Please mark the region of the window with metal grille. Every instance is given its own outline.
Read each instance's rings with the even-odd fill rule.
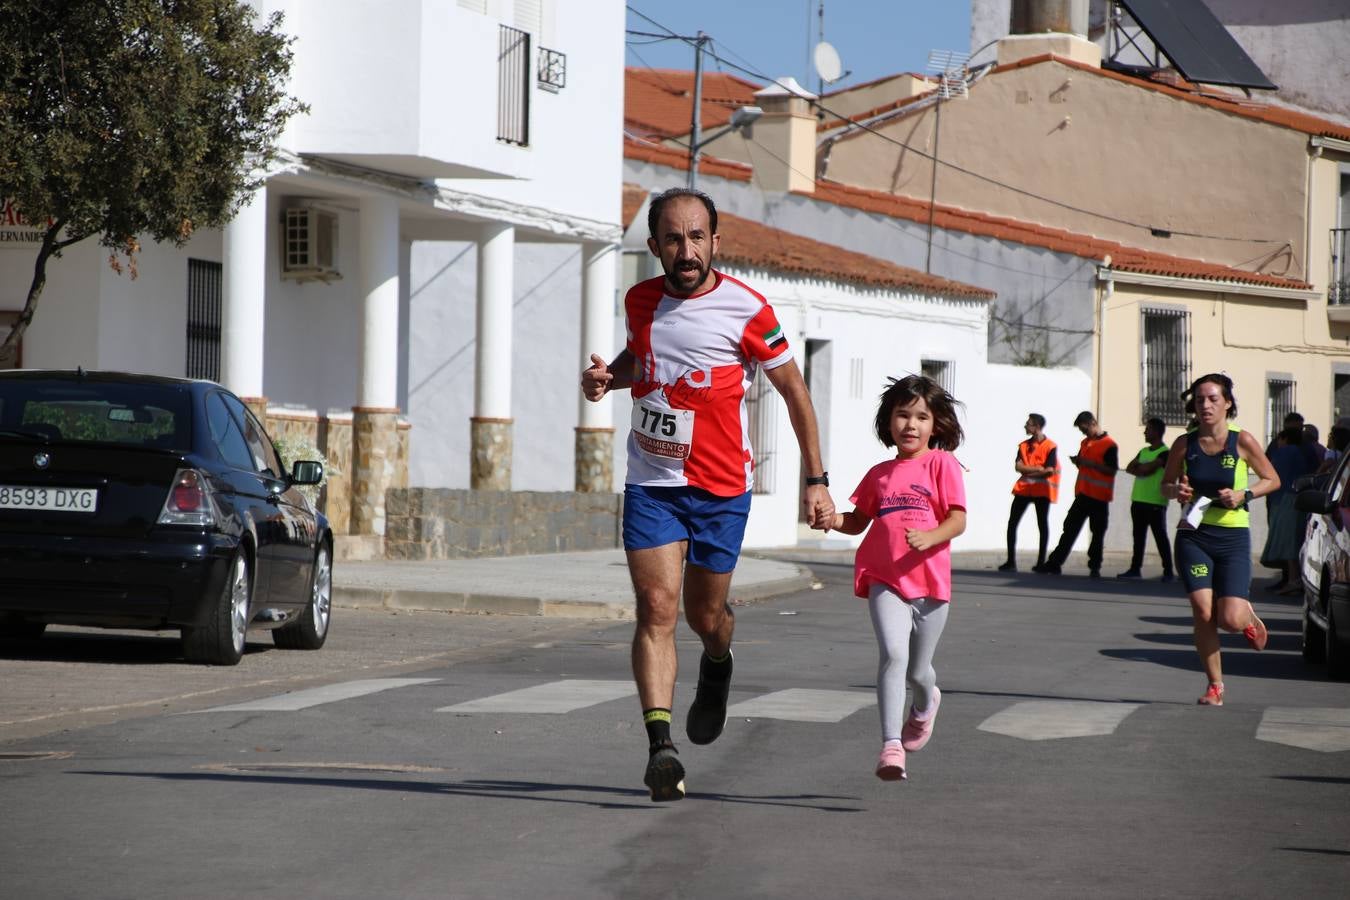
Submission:
[[[537,78],[540,87],[553,93],[557,92],[565,87],[566,81],[566,54],[542,47],[538,51]]]
[[[747,390],[746,401],[748,428],[754,466],[754,479],[753,494],[772,494],[776,479],[778,408],[774,389],[762,369],[757,368],[755,376]]]
[[[936,382],[950,394],[954,394],[954,363],[948,360],[924,359],[920,361],[920,374],[929,378]]]
[[[1346,256],[1350,248],[1350,228],[1331,229],[1331,272],[1328,290],[1328,302],[1335,305],[1350,304],[1350,257]]]
[[[1296,383],[1290,375],[1268,375],[1266,383],[1266,439],[1269,444],[1282,429],[1285,417],[1296,410]]]
[[[497,140],[523,146],[528,145],[529,133],[529,104],[531,55],[530,51],[531,39],[529,33],[506,25],[501,25],[499,35],[498,133]]]
[[[1156,416],[1169,425],[1183,425],[1189,422],[1181,396],[1190,384],[1189,329],[1189,312],[1185,310],[1145,307],[1142,311],[1141,332],[1142,336],[1141,357],[1143,398],[1141,423]]]
[[[221,311],[222,299],[222,264],[189,258],[188,267],[186,346],[186,377],[219,381],[220,371]]]

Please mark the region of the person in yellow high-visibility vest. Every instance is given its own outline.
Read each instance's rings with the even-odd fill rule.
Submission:
[[[1135,479],[1131,495],[1131,516],[1133,527],[1132,559],[1129,568],[1119,574],[1117,578],[1140,578],[1147,535],[1152,532],[1162,564],[1162,582],[1174,581],[1172,550],[1167,535],[1166,514],[1169,501],[1162,494],[1161,483],[1170,448],[1162,441],[1167,426],[1161,418],[1153,417],[1146,422],[1144,433],[1145,445],[1124,469]]]
[[[1119,469],[1117,444],[1100,426],[1091,411],[1083,411],[1075,419],[1074,424],[1084,435],[1078,454],[1069,458],[1078,468],[1074,500],[1066,514],[1060,541],[1044,564],[1033,567],[1033,571],[1044,574],[1059,574],[1085,522],[1090,526],[1091,538],[1088,553],[1089,574],[1094,578],[1100,578],[1105,536],[1109,521],[1109,508],[1116,474]]]

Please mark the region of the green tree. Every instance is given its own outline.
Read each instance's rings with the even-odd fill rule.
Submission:
[[[11,358],[35,311],[45,283],[47,262],[73,244],[94,236],[110,251],[109,262],[120,273],[125,258],[133,276],[139,235],[181,246],[197,228],[220,228],[234,216],[243,200],[262,183],[262,173],[275,155],[275,142],[290,116],[306,108],[285,90],[292,59],[290,39],[282,33],[280,12],[259,23],[253,9],[238,0],[0,0],[0,197],[9,197],[30,222],[45,228],[24,310],[0,347],[0,361]]]

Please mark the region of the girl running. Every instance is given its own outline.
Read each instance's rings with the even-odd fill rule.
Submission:
[[[1224,374],[1207,374],[1196,380],[1186,393],[1186,411],[1194,415],[1197,427],[1176,439],[1169,453],[1162,484],[1163,495],[1183,503],[1183,515],[1175,537],[1175,563],[1188,593],[1193,616],[1194,644],[1208,679],[1207,689],[1197,702],[1202,705],[1222,706],[1224,698],[1218,629],[1243,633],[1252,649],[1262,650],[1267,642],[1267,630],[1248,600],[1252,570],[1248,504],[1254,497],[1267,495],[1280,488],[1280,479],[1254,435],[1229,424],[1238,411],[1231,380]],[[1260,478],[1254,488],[1248,487],[1248,469]]]
[[[896,457],[871,468],[851,497],[855,510],[834,516],[833,529],[855,535],[868,531],[855,556],[855,595],[867,598],[879,649],[877,688],[883,744],[875,772],[884,781],[906,779],[906,752],[924,748],[932,733],[941,698],[931,660],[946,622],[951,590],[950,540],[965,531],[965,497],[961,466],[952,455],[964,436],[955,412],[956,401],[936,382],[925,376],[908,376],[891,384],[881,397],[875,421],[875,434],[884,446],[896,448]],[[902,726],[906,680],[913,691],[913,702]]]

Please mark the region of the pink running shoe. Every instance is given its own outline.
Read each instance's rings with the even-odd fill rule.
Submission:
[[[1255,650],[1260,651],[1264,649],[1267,643],[1268,637],[1268,630],[1262,621],[1253,614],[1253,622],[1244,629],[1243,633],[1250,646]]]
[[[875,771],[878,778],[884,781],[898,781],[907,779],[905,768],[905,752],[899,741],[887,741],[883,746]]]
[[[1197,700],[1198,705],[1223,706],[1224,687],[1222,683],[1210,683],[1204,695]]]
[[[901,742],[903,749],[907,751],[916,751],[922,749],[930,739],[940,704],[941,696],[940,690],[934,687],[932,707],[925,718],[920,719],[912,705],[908,717],[902,729]]]

